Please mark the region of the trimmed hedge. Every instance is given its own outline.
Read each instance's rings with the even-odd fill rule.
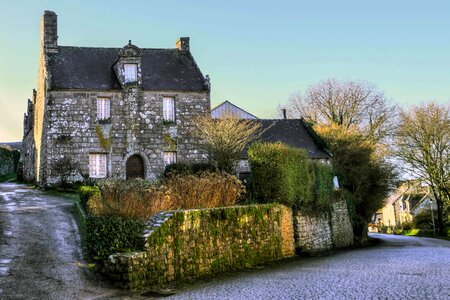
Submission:
[[[143,249],[144,241],[142,236],[144,228],[144,223],[143,221],[124,218],[117,216],[101,216],[89,215],[86,221],[86,245],[90,255],[96,260],[101,261],[107,259],[109,255],[116,253],[124,253],[136,251],[140,251]]]
[[[163,175],[166,179],[170,173],[170,175],[181,174],[186,174],[190,175],[193,174],[197,174],[206,171],[212,172],[216,172],[217,168],[213,165],[209,163],[194,163],[190,164],[186,163],[174,163],[166,166]]]
[[[80,188],[79,186],[78,192],[80,200],[80,203],[84,209],[86,209],[88,200],[93,196],[97,194],[100,194],[100,189],[96,186],[81,186]]]
[[[277,202],[290,206],[297,209],[319,210],[329,206],[333,197],[333,175],[331,167],[327,165],[309,160],[306,150],[297,148],[290,147],[282,143],[269,143],[257,142],[249,146],[248,155],[251,171],[250,180],[253,193],[258,202],[266,203]]]

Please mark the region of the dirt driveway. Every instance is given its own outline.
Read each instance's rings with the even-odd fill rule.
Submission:
[[[22,184],[4,183],[0,185],[0,299],[145,299],[139,296],[113,289],[96,274],[87,268],[80,249],[80,240],[77,225],[73,216],[74,204],[72,199],[54,195],[34,189]]]

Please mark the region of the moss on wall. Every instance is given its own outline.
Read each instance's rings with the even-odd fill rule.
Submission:
[[[109,276],[116,280],[120,279],[118,283],[124,288],[135,288],[202,276],[208,274],[245,268],[295,255],[294,254],[292,221],[284,222],[284,217],[292,218],[292,210],[277,204],[266,204],[264,205],[240,206],[222,208],[165,212],[155,215],[147,224],[147,235],[144,252],[129,254],[118,254],[111,257],[106,263]]]
[[[99,141],[101,148],[105,150],[105,151],[109,151],[111,148],[111,144],[112,140],[111,136],[107,137],[105,137],[101,126],[99,125],[97,126],[96,127],[96,131]]]

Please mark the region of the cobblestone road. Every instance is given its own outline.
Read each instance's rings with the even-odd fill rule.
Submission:
[[[384,240],[381,244],[375,247],[342,252],[326,257],[297,259],[277,267],[242,273],[232,278],[222,280],[218,282],[212,282],[168,298],[169,299],[450,299],[450,241],[424,238],[409,237],[377,234],[372,236]]]

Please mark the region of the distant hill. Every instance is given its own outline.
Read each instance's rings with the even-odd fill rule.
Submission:
[[[19,150],[20,151],[22,146],[22,142],[0,142],[0,145],[4,145],[8,146],[13,149]]]

